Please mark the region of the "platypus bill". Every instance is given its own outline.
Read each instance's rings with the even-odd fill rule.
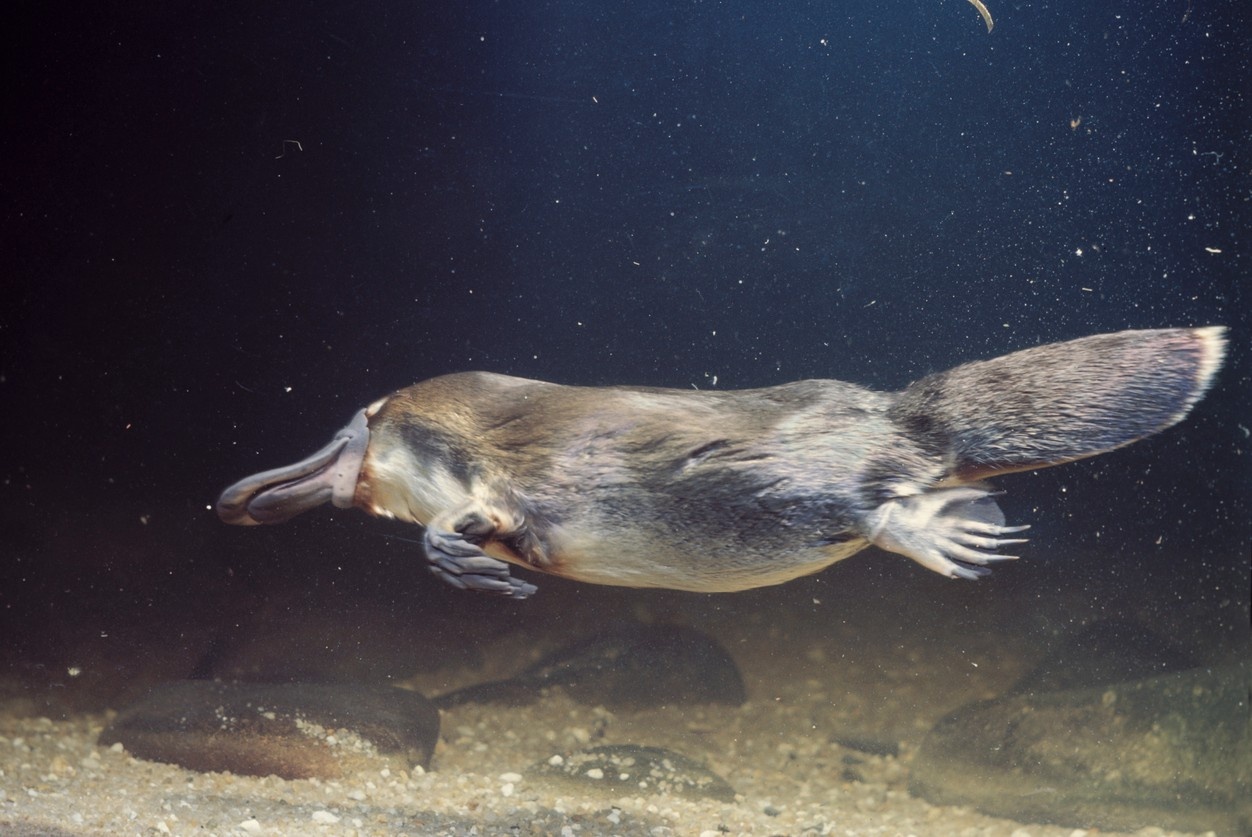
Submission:
[[[833,380],[808,380],[755,390],[703,391],[632,387],[572,387],[481,372],[444,375],[400,390],[359,411],[325,448],[293,465],[247,477],[223,491],[216,508],[224,522],[243,525],[282,522],[325,501],[423,525],[424,551],[435,573],[458,587],[525,598],[535,586],[510,576],[507,563],[591,583],[715,592],[777,584],[823,568],[874,544],[949,577],[976,578],[992,563],[1016,557],[998,553],[1028,527],[1006,525],[986,477],[1055,465],[1113,450],[1166,429],[1183,419],[1209,386],[1224,359],[1224,327],[1119,332],[1045,345],[924,377],[900,392],[884,393]]]

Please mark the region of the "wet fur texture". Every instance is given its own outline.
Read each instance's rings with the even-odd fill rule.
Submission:
[[[446,375],[400,390],[368,409],[369,438],[354,503],[372,513],[408,520],[461,538],[470,557],[473,550],[538,570],[592,583],[727,592],[773,584],[821,569],[866,547],[872,539],[947,575],[975,575],[966,568],[1000,557],[969,551],[1009,543],[999,535],[1017,531],[969,504],[988,494],[979,481],[996,474],[1060,464],[1124,446],[1180,422],[1210,384],[1225,354],[1223,328],[1127,331],[1043,346],[929,375],[899,393],[884,393],[828,379],[744,391],[696,391],[627,387],[578,388],[481,372]],[[961,484],[979,487],[969,494],[940,494]],[[964,545],[965,553],[940,543],[940,534]]]

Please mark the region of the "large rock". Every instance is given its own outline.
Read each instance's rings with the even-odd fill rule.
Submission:
[[[1166,638],[1140,625],[1118,620],[1107,619],[1094,622],[1069,637],[1034,669],[1019,680],[1010,690],[1010,694],[1022,694],[1090,688],[1108,684],[1144,679],[1196,667],[1200,662],[1177,648]]]
[[[420,673],[477,661],[477,652],[472,643],[465,642],[465,624],[457,625],[446,615],[422,611],[411,604],[392,605],[375,598],[317,592],[278,594],[224,628],[198,663],[194,677],[264,683],[369,683],[383,685]],[[421,634],[422,642],[411,640]]]
[[[508,680],[479,684],[433,698],[438,707],[446,708],[468,702],[484,702],[523,705],[538,699],[545,688],[562,687],[573,699],[588,705],[601,705],[613,711],[698,703],[742,704],[747,696],[739,670],[730,656],[714,639],[691,628],[679,626],[650,626],[633,624],[603,631],[553,652]]]
[[[1142,680],[1060,691],[1035,691],[967,705],[940,721],[925,740],[911,767],[911,791],[936,804],[969,805],[994,816],[1067,826],[1131,831],[1148,826],[1243,835],[1252,834],[1252,729],[1249,722],[1250,665],[1243,663],[1214,669],[1198,668]]]
[[[352,771],[376,754],[395,754],[412,764],[428,766],[439,732],[439,711],[420,694],[391,687],[303,684],[252,684],[205,681],[181,681],[160,686],[126,709],[100,734],[100,745],[107,746],[120,742],[131,755],[200,771],[225,771],[247,775],[276,775],[286,779],[333,778]]]

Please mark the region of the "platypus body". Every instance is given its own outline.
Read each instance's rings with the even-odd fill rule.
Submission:
[[[809,380],[749,391],[703,391],[632,387],[573,387],[482,372],[443,375],[400,390],[361,410],[327,447],[297,464],[248,477],[223,491],[216,508],[222,520],[237,524],[277,523],[327,501],[423,525],[425,554],[437,574],[456,586],[524,598],[536,587],[510,575],[507,563],[596,584],[717,592],[777,584],[821,569],[872,544],[907,556],[945,576],[971,578],[985,574],[1026,526],[1007,526],[986,477],[1060,464],[1109,451],[1159,432],[1182,420],[1209,386],[1225,355],[1223,327],[1119,332],[1046,345],[930,375],[894,394],[837,381]]]

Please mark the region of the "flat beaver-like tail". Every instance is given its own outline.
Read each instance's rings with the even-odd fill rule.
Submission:
[[[953,475],[966,482],[994,474],[1056,465],[1109,451],[1159,432],[1182,420],[1210,385],[1223,360],[1226,344],[1224,327],[1125,331],[1041,346],[985,361],[975,362],[923,378],[905,389],[892,409],[892,417],[914,437],[954,452]]]

